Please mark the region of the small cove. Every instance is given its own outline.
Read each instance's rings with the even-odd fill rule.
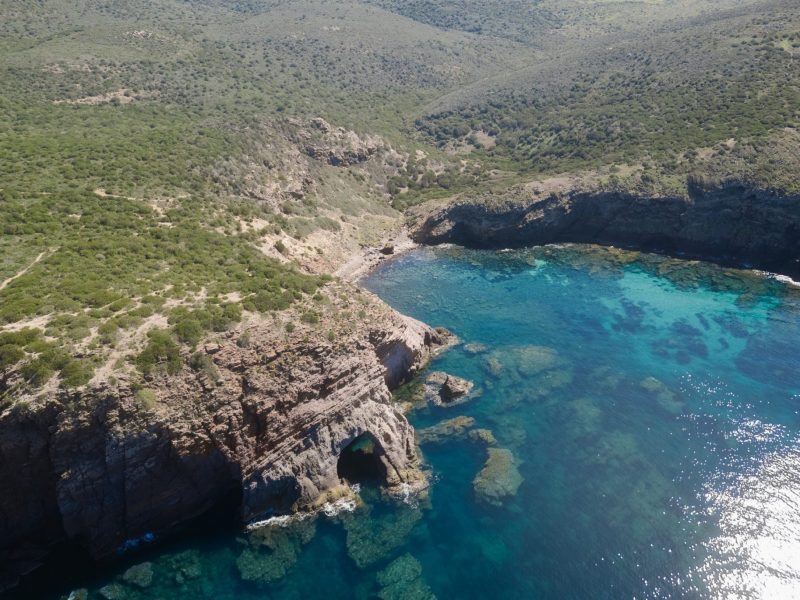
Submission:
[[[420,404],[420,380],[398,390],[398,400],[418,403],[408,417],[419,432],[432,479],[429,499],[399,505],[383,502],[369,485],[362,486],[363,508],[248,533],[227,528],[179,538],[70,584],[88,588],[90,598],[478,598],[800,598],[800,291],[753,272],[595,246],[569,245],[499,252],[424,247],[386,262],[363,281],[365,287],[405,314],[452,330],[462,342],[434,360],[428,371],[443,371],[475,382],[476,397],[456,406],[440,407]],[[145,560],[150,565],[141,571],[125,571]]]

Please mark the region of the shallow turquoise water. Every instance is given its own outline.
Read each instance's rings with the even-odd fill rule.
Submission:
[[[208,529],[135,556],[103,573],[72,580],[100,599],[99,588],[126,598],[430,598],[740,598],[800,598],[800,293],[765,277],[703,264],[585,246],[570,246],[498,253],[457,249],[422,249],[387,262],[363,283],[400,311],[455,332],[463,343],[443,354],[429,367],[473,380],[481,395],[462,404],[442,408],[421,404],[409,417],[419,432],[460,416],[465,426],[449,436],[424,432],[423,453],[434,478],[429,499],[412,505],[384,504],[368,486],[362,489],[367,508],[252,534]],[[121,576],[128,566],[150,561],[153,581],[143,588]],[[474,484],[491,449],[499,460],[484,486]],[[401,400],[419,399],[419,386],[411,385],[397,395]],[[495,439],[492,446],[475,432],[489,429]]]

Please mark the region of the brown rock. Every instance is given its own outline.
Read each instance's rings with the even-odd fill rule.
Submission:
[[[0,413],[0,514],[14,517],[0,520],[0,563],[9,579],[31,569],[54,541],[81,539],[95,557],[111,556],[124,543],[151,532],[160,533],[209,509],[237,489],[241,491],[241,518],[246,522],[266,512],[292,512],[311,505],[325,491],[341,484],[336,470],[340,452],[357,437],[368,432],[379,443],[389,492],[399,495],[426,487],[411,426],[392,402],[390,390],[419,370],[444,335],[384,307],[362,326],[334,343],[301,334],[285,342],[268,318],[250,325],[247,348],[235,344],[240,332],[233,332],[213,354],[219,377],[217,385],[204,388],[197,373],[186,366],[178,375],[149,382],[160,400],[154,410],[142,411],[132,390],[99,386],[81,391],[59,393],[30,402],[18,402]]]
[[[470,392],[474,386],[474,384],[468,380],[451,375],[448,375],[442,385],[439,394],[443,402],[450,402],[455,399],[464,396]]]

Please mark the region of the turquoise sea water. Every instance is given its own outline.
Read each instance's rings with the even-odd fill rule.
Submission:
[[[369,485],[363,486],[364,508],[247,534],[227,528],[208,528],[133,556],[97,575],[74,577],[70,588],[87,587],[90,598],[453,598],[800,598],[800,291],[763,276],[704,264],[587,246],[566,246],[496,253],[458,249],[421,249],[387,262],[362,283],[400,311],[456,333],[462,343],[438,357],[428,371],[444,371],[474,381],[480,395],[455,406],[439,407],[421,402],[419,381],[399,391],[398,400],[417,402],[409,417],[421,435],[423,455],[433,474],[429,499],[398,505],[384,502]]]

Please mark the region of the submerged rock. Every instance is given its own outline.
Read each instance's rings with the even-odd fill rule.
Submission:
[[[498,358],[494,356],[488,356],[483,360],[481,365],[486,372],[493,377],[500,378],[503,373],[504,369],[502,362]]]
[[[236,561],[236,565],[243,580],[260,583],[268,583],[281,579],[297,561],[303,546],[313,539],[316,531],[315,521],[311,519],[305,519],[285,527],[277,526],[269,526],[255,530],[248,534],[246,542],[249,546],[240,555]]]
[[[127,570],[125,572],[122,577],[124,581],[142,588],[148,587],[152,583],[153,575],[152,563],[146,562],[131,567]]]
[[[590,454],[590,461],[597,465],[610,466],[616,468],[632,468],[642,466],[642,453],[634,435],[623,431],[614,430],[603,432],[592,448]]]
[[[297,560],[298,556],[294,547],[286,547],[274,553],[267,555],[252,549],[245,549],[236,560],[236,565],[242,580],[259,583],[269,583],[283,578]]]
[[[441,443],[453,438],[465,437],[468,431],[476,422],[473,417],[463,416],[459,416],[445,420],[434,426],[417,430],[417,440],[419,444],[424,444]]]
[[[349,556],[359,568],[366,568],[383,559],[392,552],[401,546],[415,525],[422,517],[422,510],[417,507],[402,507],[390,513],[376,517],[362,513],[347,514],[342,516],[342,520],[346,533],[346,544]]]
[[[469,431],[469,436],[470,440],[477,442],[483,443],[489,446],[495,445],[497,441],[492,431],[488,429],[479,428]]]
[[[488,455],[486,462],[473,481],[473,488],[478,501],[497,506],[501,506],[507,498],[516,494],[523,479],[515,463],[514,457],[510,450],[490,447],[487,451]]]
[[[559,359],[558,352],[554,349],[543,346],[530,345],[518,347],[513,349],[510,354],[514,361],[514,365],[519,373],[524,377],[530,377],[557,366]]]
[[[602,428],[603,420],[603,413],[596,400],[584,397],[569,402],[568,405],[572,413],[568,421],[568,430],[571,436],[579,437],[594,434]]]
[[[107,600],[122,600],[125,598],[126,592],[125,588],[119,584],[110,584],[99,589],[98,593],[102,599]]]
[[[526,381],[526,389],[536,389],[535,397],[543,396],[553,389],[568,384],[572,379],[572,370],[568,362],[563,359],[555,349],[544,346],[531,345],[498,348],[488,353],[482,361],[481,366],[487,374],[495,378],[506,377],[516,377]],[[530,382],[534,378],[538,378],[538,385],[531,387]]]
[[[651,376],[646,378],[639,383],[641,387],[650,394],[655,396],[656,400],[661,407],[672,414],[680,414],[683,410],[683,403],[677,398],[676,394],[669,389],[664,383],[656,378]]]
[[[177,583],[181,584],[187,581],[199,578],[202,574],[200,554],[198,550],[187,550],[171,557],[168,562],[169,571],[173,573]]]
[[[479,343],[468,343],[463,345],[463,349],[465,353],[471,355],[475,355],[480,354],[485,352],[489,349],[486,345]]]
[[[610,389],[616,389],[625,378],[624,374],[618,371],[614,371],[610,366],[602,366],[596,368],[591,371],[589,378],[593,383],[599,387]]]
[[[435,600],[436,596],[422,578],[422,567],[418,560],[409,554],[405,554],[392,562],[383,570],[378,573],[377,581],[382,586],[377,596],[382,600]]]

